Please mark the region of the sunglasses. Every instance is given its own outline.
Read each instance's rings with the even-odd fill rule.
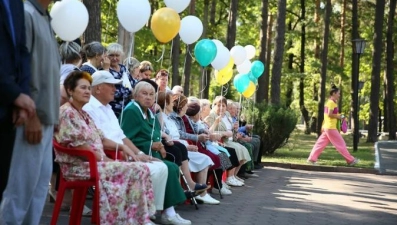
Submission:
[[[152,67],[148,65],[146,66],[141,67],[140,71],[141,69],[141,72],[150,71],[154,71],[153,67]]]

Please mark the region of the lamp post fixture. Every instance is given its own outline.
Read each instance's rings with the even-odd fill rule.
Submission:
[[[358,38],[360,39],[356,39],[352,40],[354,54],[357,56],[357,65],[355,73],[354,73],[352,78],[353,94],[352,98],[353,102],[353,110],[352,115],[354,123],[353,138],[353,152],[357,151],[358,147],[359,137],[359,118],[358,114],[359,108],[358,100],[359,84],[360,84],[359,79],[360,57],[363,52],[364,54],[364,50],[366,45],[366,41],[364,39]]]

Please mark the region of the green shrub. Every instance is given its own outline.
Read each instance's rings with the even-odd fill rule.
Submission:
[[[244,113],[246,118],[248,122],[253,121],[254,127],[254,133],[261,136],[262,145],[261,146],[263,155],[273,154],[277,149],[283,146],[287,143],[288,139],[295,128],[296,127],[298,115],[292,110],[284,107],[273,105],[269,105],[264,103],[260,103],[255,105],[252,110],[248,110]]]

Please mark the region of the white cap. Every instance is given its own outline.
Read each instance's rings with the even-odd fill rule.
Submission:
[[[119,84],[123,81],[119,79],[115,79],[111,73],[107,71],[103,70],[100,71],[96,71],[92,76],[93,81],[92,82],[92,86],[95,86],[104,83],[115,84]]]

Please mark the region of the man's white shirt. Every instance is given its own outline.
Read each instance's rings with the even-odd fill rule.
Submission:
[[[103,132],[105,137],[118,143],[123,145],[123,139],[126,137],[120,127],[119,122],[112,109],[110,104],[104,105],[100,102],[95,97],[91,95],[89,102],[83,106],[83,110],[87,112],[93,120],[98,129],[99,129]]]

